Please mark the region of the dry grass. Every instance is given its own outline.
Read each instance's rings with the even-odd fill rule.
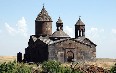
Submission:
[[[0,63],[12,61],[16,60],[16,56],[0,56]]]
[[[113,65],[114,67],[114,65],[116,62],[86,62],[86,64],[91,65],[92,65],[104,68],[105,69],[110,69]]]
[[[97,58],[95,63],[93,62],[94,63],[90,62],[90,64],[93,64],[97,66],[102,67],[106,69],[110,69],[113,65],[114,67],[115,62],[116,64],[116,59],[104,58]]]
[[[80,62],[78,62],[77,66],[81,66],[79,67],[86,65],[93,65],[99,67],[101,67],[105,69],[109,69],[107,70],[111,69],[112,65],[113,67],[116,62],[116,59],[102,58],[97,58],[96,60],[92,62],[93,61]],[[63,66],[70,66],[72,64],[68,63],[64,63],[66,64],[63,64]],[[75,62],[75,64],[76,64],[76,63]]]

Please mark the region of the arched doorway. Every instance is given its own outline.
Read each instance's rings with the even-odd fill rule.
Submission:
[[[67,51],[67,62],[72,62],[72,61],[74,58],[74,53],[70,50],[71,51]]]

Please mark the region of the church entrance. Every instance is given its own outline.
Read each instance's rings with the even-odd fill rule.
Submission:
[[[67,51],[67,62],[72,62],[74,58],[74,53],[70,50],[71,51]]]

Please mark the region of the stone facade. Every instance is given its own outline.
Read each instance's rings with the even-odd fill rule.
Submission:
[[[96,57],[96,44],[95,44],[87,38],[85,36],[85,24],[81,21],[80,17],[79,20],[76,22],[75,27],[75,38],[71,38],[68,34],[63,31],[63,23],[60,17],[56,23],[56,30],[52,35],[52,20],[50,16],[48,14],[44,7],[44,5],[41,11],[37,17],[35,21],[35,35],[31,35],[28,43],[28,47],[26,49],[25,47],[25,52],[23,61],[26,62],[42,62],[48,60],[56,60],[61,62],[65,62],[80,61],[84,61],[86,60],[91,61],[95,59]]]
[[[72,60],[77,61],[85,61],[86,60],[91,61],[95,59],[96,57],[96,47],[95,49],[96,45],[94,44],[83,44],[85,43],[78,41],[80,40],[73,38],[69,38],[71,39],[66,39],[62,40],[59,42],[53,43],[55,44],[51,44],[48,46],[49,52],[49,59],[54,60],[52,59],[56,60],[60,60],[60,62],[64,62],[71,61],[69,60],[71,57]],[[86,39],[86,38],[82,41],[89,43],[91,42]]]

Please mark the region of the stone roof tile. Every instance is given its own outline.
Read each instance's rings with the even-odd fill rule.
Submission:
[[[80,17],[79,19],[75,25],[86,25],[81,21]]]
[[[60,31],[56,31],[49,37],[70,37],[70,36],[66,34],[63,30],[58,30]]]
[[[41,11],[38,15],[36,19],[36,21],[52,21],[51,17],[48,15],[48,13],[44,7],[44,5]]]

